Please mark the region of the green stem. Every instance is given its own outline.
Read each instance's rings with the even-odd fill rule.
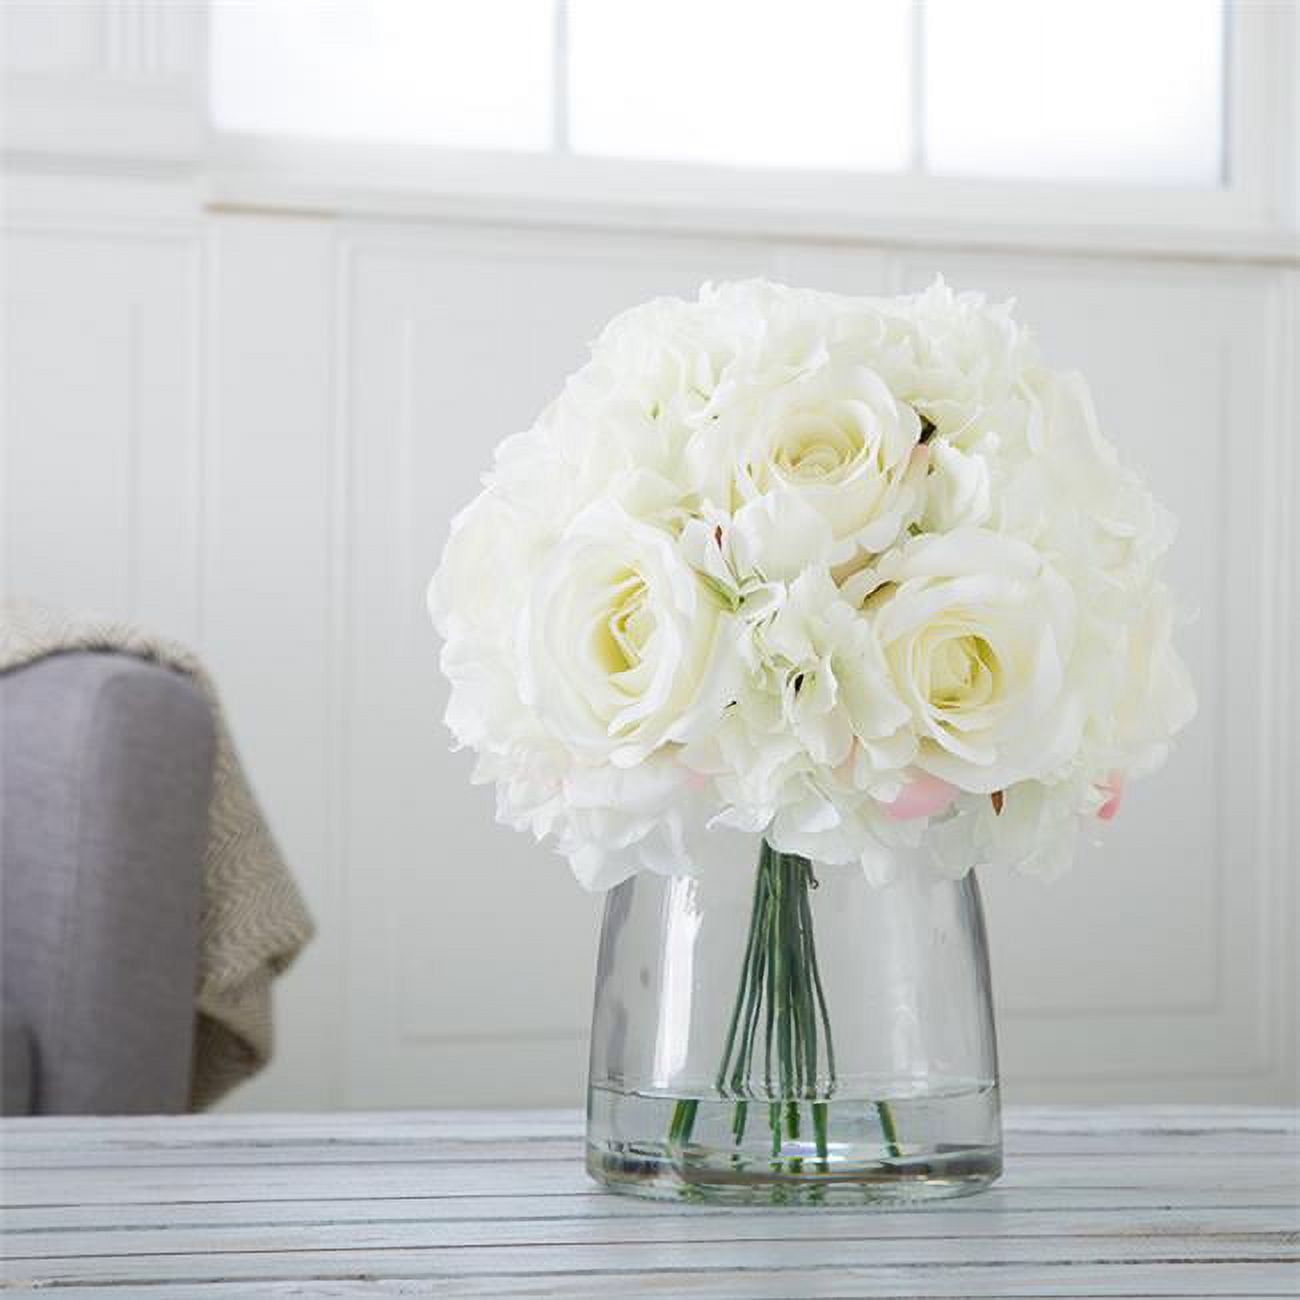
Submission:
[[[747,1120],[748,1102],[741,1100],[736,1103],[733,1117],[732,1132],[734,1140],[736,1146],[740,1146],[744,1136]]]
[[[817,953],[810,894],[819,885],[809,861],[798,855],[777,853],[764,841],[761,846],[748,932],[737,989],[715,1081],[718,1093],[736,1099],[731,1130],[736,1147],[741,1146],[748,1121],[748,1100],[755,1095],[753,1080],[761,1021],[763,1042],[762,1078],[767,1101],[773,1168],[780,1168],[783,1141],[799,1139],[803,1099],[808,1101],[819,1169],[829,1169],[829,1099],[835,1092],[837,1076],[830,1016]],[[679,1149],[691,1139],[699,1102],[677,1101],[669,1123],[668,1145]],[[887,1102],[875,1103],[890,1157],[902,1156],[894,1116]],[[805,1167],[797,1155],[785,1162],[790,1173]],[[824,1051],[825,1073],[818,1071]]]
[[[811,1106],[816,1148],[820,1167],[824,1171],[828,1170],[828,1107],[825,1101],[814,1101]]]
[[[775,910],[777,921],[772,949],[774,958],[773,990],[771,999],[775,1014],[780,1092],[782,1098],[788,1098],[793,1091],[791,1006],[787,981],[788,954],[785,921],[787,891],[784,873],[779,870],[775,873]]]
[[[764,1088],[769,1097],[773,1090],[772,1075],[772,1054],[775,1040],[774,1029],[777,1005],[777,987],[775,974],[776,950],[779,942],[774,893],[776,872],[772,872],[773,884],[769,892],[767,938],[765,961],[766,995],[764,1027]],[[749,1063],[745,1062],[745,1068],[748,1075]]]
[[[670,1122],[668,1141],[669,1147],[679,1147],[689,1141],[698,1109],[698,1100],[681,1100],[676,1103]]]
[[[811,944],[811,919],[808,904],[807,888],[811,873],[810,868],[801,871],[801,888],[797,891],[792,928],[794,932],[794,969],[800,972],[801,977],[798,982],[796,1007],[803,1052],[802,1060],[803,1074],[800,1091],[806,1097],[815,1099],[817,1087],[817,1022],[814,1011],[810,971],[813,958]]]
[[[876,1102],[876,1108],[889,1155],[893,1158],[901,1158],[902,1154],[892,1110],[888,1102]]]
[[[739,988],[730,1019],[720,1066],[715,1083],[720,1092],[724,1090],[727,1068],[733,1049],[736,1032],[742,1016],[742,1009],[747,999],[751,963],[756,944],[758,928],[757,923],[765,892],[764,875],[760,872],[756,878],[747,943],[743,962]]]
[[[826,1048],[828,1081],[828,1096],[832,1093],[836,1082],[836,1069],[832,1034],[827,1003],[820,973],[813,928],[810,901],[806,891],[801,901],[805,921],[807,941],[807,964],[810,971],[823,1028]],[[809,865],[808,877],[811,888],[819,887]]]
[[[750,1096],[748,1081],[754,1039],[762,1004],[762,983],[766,960],[766,938],[768,931],[768,891],[766,874],[761,874],[760,879],[762,887],[761,905],[758,909],[758,929],[748,973],[747,1003],[743,1019],[742,1039],[731,1078],[731,1089],[734,1096]]]

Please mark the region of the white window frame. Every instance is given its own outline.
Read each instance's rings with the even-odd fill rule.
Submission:
[[[758,169],[569,155],[479,152],[212,132],[208,199],[214,208],[314,210],[346,214],[663,228],[796,237],[942,239],[950,231],[979,243],[1010,238],[1089,247],[1131,243],[1193,253],[1200,245],[1285,252],[1297,218],[1297,11],[1288,0],[1229,0],[1224,187],[1215,190],[1131,185]]]
[[[102,68],[34,70],[4,58],[0,145],[11,182],[19,171],[185,175],[209,208],[404,218],[699,232],[735,237],[832,239],[875,244],[929,243],[1242,257],[1296,263],[1300,188],[1300,5],[1293,0],[1228,0],[1227,185],[1213,189],[757,169],[550,154],[488,153],[241,135],[208,127],[207,47],[208,0],[135,0],[129,5],[103,3],[101,9],[73,6],[44,10],[53,26],[88,24],[106,52]]]

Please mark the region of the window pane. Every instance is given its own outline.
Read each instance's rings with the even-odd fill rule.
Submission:
[[[930,170],[940,173],[1215,186],[1222,182],[1224,12],[1218,0],[929,0],[925,5],[926,153]]]
[[[475,0],[471,3],[428,3],[423,0],[214,0],[212,16],[212,106],[215,125],[229,130],[417,142],[428,145],[493,149],[546,149],[551,139],[554,12],[548,0]]]
[[[747,165],[895,170],[907,167],[910,155],[910,7],[905,0],[629,0],[569,0],[570,141],[574,152]]]

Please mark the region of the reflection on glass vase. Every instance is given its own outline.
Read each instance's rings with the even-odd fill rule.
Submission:
[[[642,874],[610,891],[605,909],[596,982],[588,1099],[587,1167],[594,1178],[613,1190],[644,1196],[742,1203],[856,1203],[909,1201],[966,1194],[987,1187],[1001,1171],[1001,1133],[996,1050],[986,939],[975,875],[956,881],[936,877],[922,861],[903,860],[891,884],[875,887],[855,868],[823,867],[758,842],[728,838],[733,860],[709,864],[698,876],[668,878]]]

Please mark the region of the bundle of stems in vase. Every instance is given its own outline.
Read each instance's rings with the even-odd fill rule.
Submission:
[[[765,1097],[773,1166],[782,1166],[783,1141],[798,1141],[802,1133],[802,1104],[807,1102],[818,1166],[828,1168],[829,1103],[837,1084],[831,1020],[817,956],[811,898],[818,884],[811,862],[805,857],[776,851],[762,841],[747,939],[736,999],[731,1014],[715,1084],[719,1095],[735,1100],[731,1134],[739,1148],[749,1124],[751,1100]],[[667,1142],[674,1149],[682,1149],[691,1139],[699,1104],[697,1099],[683,1099],[674,1106]],[[892,1113],[886,1101],[875,1103],[888,1152],[895,1159],[901,1154]],[[762,1039],[761,1089],[756,1088],[755,1054]],[[791,1173],[803,1169],[801,1155],[788,1159]]]

